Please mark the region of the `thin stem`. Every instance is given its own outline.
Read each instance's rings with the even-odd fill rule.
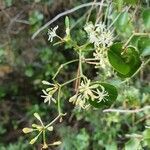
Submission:
[[[47,128],[53,124],[55,122],[62,116],[65,116],[67,114],[59,114],[55,119],[48,124],[45,128]]]
[[[87,64],[95,65],[99,63],[96,62],[86,61]]]
[[[147,65],[150,61],[150,59],[146,60],[148,61],[142,63],[138,70],[129,78],[120,83],[122,84],[128,81],[136,75],[138,74],[141,69]]]
[[[79,76],[79,77],[72,79],[62,84],[61,83],[61,87],[62,87],[78,79],[82,77],[83,76]]]
[[[86,3],[75,7],[71,9],[66,11],[59,14],[51,20],[49,21],[35,32],[32,36],[32,40],[33,39],[42,31],[57,20],[62,17],[68,14],[70,14],[82,8],[92,6],[93,5],[98,6],[103,5],[104,8],[105,6],[106,8],[107,4],[101,4],[101,2],[97,2],[93,3],[95,2],[89,2],[91,3]]]
[[[86,21],[87,22],[88,22],[93,9],[94,5],[96,1],[97,0],[94,0],[93,5],[92,4],[90,11],[89,9],[88,15]]]
[[[99,21],[101,17],[102,6],[103,5],[100,5],[98,14],[96,19],[96,23],[95,23],[96,25]],[[102,4],[104,3],[104,0],[102,0],[101,3]]]
[[[46,144],[46,140],[45,129],[43,132],[43,142],[45,146]]]
[[[58,101],[57,99],[58,103],[58,112],[60,116],[61,113],[60,100],[61,89],[61,85],[58,90]]]
[[[79,66],[80,76],[83,76],[82,65],[82,55],[80,50],[79,53]]]
[[[142,112],[148,110],[150,110],[150,106],[146,106],[144,107],[139,109],[131,110],[115,109],[106,109],[102,111],[106,113],[108,112],[112,112],[121,113],[137,113]]]
[[[92,58],[87,58],[83,60],[87,61],[98,60],[100,59]]]
[[[61,69],[67,65],[78,61],[78,59],[74,59],[76,60],[72,60],[63,64],[61,64],[57,71],[54,75],[52,79],[53,80],[54,80],[61,70]]]
[[[108,29],[110,29],[118,19],[122,13],[122,12],[126,12],[129,11],[124,9],[123,11],[119,13],[116,17],[108,27]]]
[[[129,38],[125,44],[123,45],[123,49],[125,49],[134,36],[149,36],[150,34],[150,33],[133,33]]]

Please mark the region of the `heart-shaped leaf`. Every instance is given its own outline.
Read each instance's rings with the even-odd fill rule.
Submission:
[[[114,68],[116,71],[124,75],[125,75],[129,72],[130,68],[126,63],[124,59],[121,55],[122,51],[123,51],[122,48],[122,44],[120,43],[115,43],[117,44],[113,44],[110,48],[110,50],[108,50],[108,58],[110,63]]]
[[[132,76],[138,69],[140,67],[141,63],[140,57],[137,51],[134,47],[128,47],[125,49],[121,48],[123,47],[123,44],[121,43],[116,43],[112,45],[108,51],[108,58],[110,63],[115,70],[118,74],[119,76],[124,78]]]
[[[99,102],[99,100],[98,99],[90,100],[89,99],[89,103],[93,106],[97,108],[106,107],[104,106],[109,107],[110,107],[110,104],[111,106],[116,99],[118,95],[118,93],[116,87],[113,86],[113,85],[106,83],[99,83],[100,87],[99,85],[98,90],[102,91],[101,85],[103,87],[104,87],[105,92],[109,93],[108,94],[108,96],[104,97],[104,99],[103,100]]]

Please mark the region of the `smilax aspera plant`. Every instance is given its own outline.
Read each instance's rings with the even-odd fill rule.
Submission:
[[[42,120],[38,113],[34,113],[34,117],[39,121],[39,124],[32,124],[32,127],[27,127],[23,129],[23,132],[26,133],[36,132],[37,134],[32,140],[31,138],[30,144],[34,144],[41,135],[42,139],[42,149],[46,149],[50,146],[56,146],[62,144],[59,140],[52,143],[48,143],[46,139],[46,133],[54,131],[53,125],[58,119],[61,123],[67,112],[64,113],[61,106],[63,88],[74,82],[75,84],[74,92],[68,100],[68,102],[72,103],[77,109],[82,109],[86,111],[90,109],[100,109],[109,108],[114,103],[117,98],[118,94],[117,88],[105,79],[94,78],[92,79],[88,77],[84,71],[85,65],[90,65],[97,70],[101,70],[107,78],[111,78],[113,76],[117,76],[123,80],[122,82],[120,79],[120,84],[124,83],[136,75],[140,71],[143,66],[149,62],[148,58],[145,62],[145,58],[148,54],[138,50],[131,42],[135,36],[138,36],[140,41],[147,43],[145,39],[148,39],[150,34],[148,33],[149,29],[143,30],[137,30],[141,32],[135,32],[131,22],[133,22],[128,14],[130,7],[126,7],[118,13],[112,3],[104,4],[103,0],[100,6],[99,14],[94,21],[89,21],[88,18],[82,30],[86,34],[86,39],[83,44],[79,44],[72,36],[72,30],[70,21],[68,17],[65,18],[65,36],[63,37],[57,34],[58,26],[55,27],[48,30],[48,41],[52,42],[57,38],[57,42],[53,45],[64,44],[70,47],[74,52],[76,54],[75,59],[66,62],[59,67],[57,71],[52,78],[51,82],[43,80],[42,82],[47,88],[42,90],[43,94],[40,96],[44,99],[44,103],[52,104],[57,105],[58,114],[56,118],[49,123],[45,125]],[[77,75],[69,80],[63,83],[57,82],[57,77],[62,69],[63,69],[66,65],[77,63],[78,65],[76,69]],[[130,35],[127,39],[126,35],[120,35],[123,29],[120,27],[124,27],[128,26],[128,30],[132,30]],[[139,45],[141,50],[145,45]],[[113,11],[115,12],[112,16],[110,15]],[[122,32],[128,32],[127,30]]]

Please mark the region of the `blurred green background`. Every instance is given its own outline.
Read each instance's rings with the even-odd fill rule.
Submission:
[[[38,112],[46,122],[53,119],[56,115],[56,107],[53,105],[49,106],[43,103],[43,99],[40,97],[43,86],[41,83],[42,80],[50,80],[61,64],[74,57],[74,55],[67,46],[54,46],[48,42],[47,29],[42,32],[33,40],[31,40],[31,35],[43,25],[61,12],[87,2],[92,2],[89,0],[0,0],[0,150],[33,150],[40,149],[40,142],[34,146],[28,145],[28,139],[32,137],[29,135],[23,135],[22,130],[23,127],[31,125],[34,120],[33,113]],[[48,141],[54,141],[59,139],[63,142],[61,146],[52,148],[52,149],[69,150],[122,150],[126,146],[127,150],[135,150],[138,143],[138,138],[131,139],[124,135],[133,134],[146,134],[148,138],[146,140],[142,149],[146,150],[150,149],[150,130],[145,130],[145,126],[150,124],[150,112],[146,111],[134,114],[102,113],[102,109],[97,111],[93,110],[82,112],[75,109],[74,110],[72,105],[67,102],[70,93],[66,87],[64,95],[63,109],[68,113],[63,123],[56,125],[54,134],[48,137]],[[119,107],[136,109],[150,104],[150,98],[148,85],[149,83],[149,78],[148,73],[150,69],[148,65],[134,80],[124,86],[120,87],[120,94],[116,103],[115,104],[116,108]],[[65,67],[61,74],[58,81],[63,81],[69,79],[71,75],[75,74],[75,66]],[[89,8],[84,8],[69,16],[73,25],[74,25]],[[84,26],[82,21],[75,27],[74,34],[76,40],[80,41],[80,37],[84,37],[84,32],[80,28]],[[50,27],[53,27],[58,24],[59,26],[59,32],[64,36],[64,18],[60,18]],[[121,1],[117,0],[118,8],[121,6]],[[94,70],[89,76],[95,76]],[[146,5],[145,0],[142,5]],[[87,71],[90,68],[86,68]],[[116,80],[111,82],[117,82]]]

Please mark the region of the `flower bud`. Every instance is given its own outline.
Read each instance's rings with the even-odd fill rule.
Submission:
[[[22,130],[25,134],[28,133],[33,132],[33,129],[31,128],[23,128],[23,130]]]

